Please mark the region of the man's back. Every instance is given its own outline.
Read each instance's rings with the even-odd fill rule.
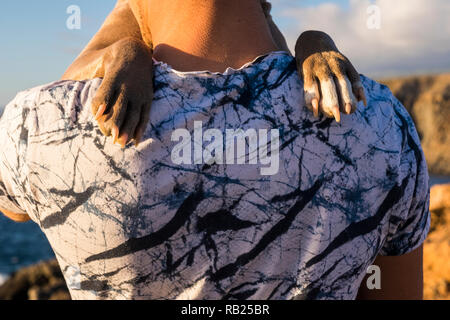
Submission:
[[[155,65],[155,96],[151,113],[151,121],[141,145],[122,150],[101,135],[89,110],[89,102],[102,81],[61,82],[20,94],[7,108],[1,121],[0,137],[8,142],[6,148],[0,151],[0,171],[5,197],[0,196],[0,206],[27,212],[46,234],[56,254],[74,298],[225,299],[281,299],[302,298],[331,299],[354,298],[367,268],[378,254],[399,255],[411,251],[424,240],[429,226],[428,203],[428,175],[417,135],[407,112],[385,87],[363,77],[370,106],[342,119],[342,125],[326,119],[315,119],[302,105],[302,84],[296,72],[294,59],[285,53],[272,53],[239,70],[230,70],[225,74],[197,73],[176,73],[163,63]],[[242,158],[242,140],[245,135],[249,137]]]

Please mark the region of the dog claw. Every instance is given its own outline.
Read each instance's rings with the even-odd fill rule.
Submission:
[[[345,108],[346,115],[347,114],[351,114],[352,110],[352,105],[350,103],[346,103]]]
[[[116,144],[118,140],[118,138],[119,132],[117,127],[115,125],[112,129],[113,144]]]
[[[120,137],[119,141],[119,145],[120,144],[122,148],[125,148],[128,141],[128,135],[129,134],[125,133]]]
[[[319,116],[319,102],[317,98],[316,98],[311,101],[313,108],[314,117],[318,118]]]
[[[138,130],[140,131],[136,134],[134,141],[135,139],[135,146],[138,147],[141,142],[143,133],[142,130]]]
[[[358,89],[359,97],[360,101],[363,101],[365,107],[367,107],[367,100],[365,95],[364,88],[360,88]]]
[[[103,105],[100,105],[98,110],[95,116],[95,120],[99,120],[101,116],[102,116],[106,109],[106,104],[101,104]]]
[[[332,108],[332,112],[334,116],[334,117],[339,124],[340,120],[340,113],[339,108],[340,107],[336,106]]]

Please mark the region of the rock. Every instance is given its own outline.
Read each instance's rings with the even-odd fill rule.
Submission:
[[[437,300],[450,300],[450,184],[446,185],[437,185],[432,188],[430,196],[431,226],[430,233],[424,245],[424,299]]]
[[[442,185],[436,185],[431,188],[430,193],[430,210],[432,211],[436,211],[440,210],[441,211],[450,210],[450,184],[444,184]]]
[[[0,300],[70,300],[70,296],[64,279],[56,259],[50,261],[44,262],[28,267],[21,269],[12,275],[4,284],[0,286]]]
[[[424,298],[428,300],[450,300],[450,229],[447,224],[446,228],[438,229],[431,233],[425,243],[424,248]]]
[[[445,175],[450,175],[450,74],[439,74],[441,75],[418,76],[385,80],[380,81],[389,86],[394,95],[400,100],[412,116],[419,134],[430,172],[434,174]]]

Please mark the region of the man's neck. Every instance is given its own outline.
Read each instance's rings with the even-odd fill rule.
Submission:
[[[206,70],[217,72],[222,72],[228,67],[237,68],[259,56],[277,50],[259,0],[144,0],[149,6],[149,22],[152,35],[155,59],[166,62],[179,71]]]

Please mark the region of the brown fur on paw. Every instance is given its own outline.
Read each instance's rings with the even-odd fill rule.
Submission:
[[[359,75],[348,59],[340,53],[330,37],[322,32],[311,31],[303,34],[299,37],[296,46],[296,54],[297,66],[300,74],[304,81],[304,93],[306,106],[316,114],[317,110],[327,117],[335,118],[339,123],[341,118],[340,113],[349,114],[356,112],[358,101],[366,101]],[[318,107],[316,102],[319,101]]]

